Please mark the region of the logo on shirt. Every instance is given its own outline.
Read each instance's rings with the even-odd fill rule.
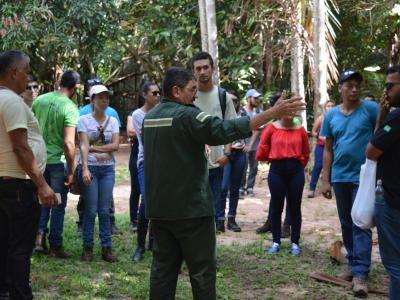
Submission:
[[[386,132],[390,132],[392,128],[390,127],[392,126],[387,125],[382,129]]]

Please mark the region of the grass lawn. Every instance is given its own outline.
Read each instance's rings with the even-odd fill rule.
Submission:
[[[80,261],[82,242],[80,237],[76,232],[75,221],[71,215],[66,217],[64,231],[65,249],[74,256],[67,260],[50,259],[46,256],[36,255],[32,258],[31,280],[36,299],[148,299],[149,277],[151,261],[151,253],[146,252],[144,261],[137,263],[132,262],[130,258],[136,242],[135,237],[129,230],[129,219],[127,214],[122,214],[117,216],[119,227],[123,230],[124,234],[113,238],[114,252],[119,257],[119,262],[112,264],[103,262],[100,257],[100,246],[94,248],[95,259],[90,263]],[[267,256],[263,250],[263,235],[258,242],[247,245],[218,246],[218,258],[217,291],[218,299],[353,299],[350,291],[344,288],[316,282],[308,278],[308,274],[313,271],[320,271],[334,275],[340,271],[340,267],[334,266],[330,263],[326,249],[321,249],[318,244],[303,244],[303,252],[300,258],[294,258],[289,255],[289,242],[283,243],[279,254],[272,256]],[[383,289],[387,288],[387,276],[381,264],[375,264],[372,269],[370,279],[371,285],[376,288]],[[176,299],[192,299],[187,269],[183,267],[183,271],[179,278]],[[371,295],[368,299],[385,299]],[[95,243],[98,245],[97,230]]]

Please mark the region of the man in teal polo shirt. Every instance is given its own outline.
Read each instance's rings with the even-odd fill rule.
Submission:
[[[146,217],[151,219],[154,236],[153,258],[150,282],[150,299],[175,299],[175,294],[178,275],[183,259],[188,266],[194,299],[216,299],[215,283],[216,279],[216,244],[213,200],[209,183],[207,161],[205,154],[205,145],[223,145],[249,136],[252,129],[258,128],[272,119],[292,115],[305,107],[298,97],[283,101],[278,101],[274,107],[252,118],[245,117],[224,121],[217,117],[213,117],[194,106],[193,103],[196,92],[196,82],[191,73],[184,69],[173,67],[167,71],[163,84],[164,98],[161,103],[146,114],[143,125],[144,162],[146,205]]]

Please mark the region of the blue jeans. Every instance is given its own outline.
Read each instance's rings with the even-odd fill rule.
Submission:
[[[61,204],[53,208],[42,208],[38,231],[44,233],[48,233],[47,225],[50,218],[50,228],[49,243],[51,247],[58,247],[62,246],[62,239],[65,209],[67,202],[67,195],[68,191],[64,184],[65,180],[66,170],[64,164],[47,164],[44,175],[45,180],[54,191],[56,193],[61,193]]]
[[[317,144],[316,143],[314,155],[315,160],[314,161],[314,165],[311,177],[310,184],[310,191],[315,191],[317,183],[318,182],[323,165],[323,154],[324,146]]]
[[[245,153],[241,150],[232,150],[231,158],[229,163],[224,167],[223,181],[222,182],[221,198],[219,206],[219,211],[217,212],[217,216],[225,216],[226,202],[227,195],[229,190],[229,206],[228,217],[235,217],[237,209],[239,197],[239,190],[240,186],[245,165],[246,158]]]
[[[255,184],[255,181],[258,169],[258,162],[255,158],[256,152],[256,150],[252,150],[247,154],[246,159],[245,168],[243,174],[242,182],[241,187],[244,189],[253,189]],[[249,172],[248,177],[247,175],[247,169],[249,169]],[[246,181],[246,176],[247,176],[247,180]]]
[[[302,195],[305,182],[304,168],[297,159],[285,159],[281,160],[276,160],[272,161],[268,177],[268,183],[271,194],[270,208],[271,224],[271,228],[274,242],[280,244],[281,236],[281,217],[284,205],[285,196],[287,200],[287,208],[290,212],[291,238],[291,242],[294,243],[299,244],[302,220],[301,209]]]
[[[113,194],[113,190],[115,182],[115,172],[114,165],[98,166],[89,166],[89,170],[92,176],[92,181],[88,186],[81,182],[82,190],[85,201],[85,206],[82,231],[83,242],[83,246],[93,247],[94,243],[94,229],[96,214],[98,214],[99,222],[99,236],[102,247],[112,247],[110,217],[110,207]],[[78,177],[82,180],[81,173]]]
[[[385,201],[381,202],[377,201],[375,205],[375,221],[377,226],[380,252],[382,262],[390,276],[390,300],[397,300],[400,296],[400,230],[399,232],[400,224],[400,210],[388,206]]]
[[[138,210],[140,194],[140,189],[138,177],[138,171],[137,164],[138,154],[132,146],[131,148],[131,152],[129,162],[129,167],[131,182],[131,190],[129,202],[130,212],[130,219],[131,223],[133,222],[137,222]]]
[[[217,167],[219,168],[209,169],[209,182],[212,194],[214,205],[216,216],[215,214],[215,219],[218,220],[224,220],[224,211],[221,207],[220,202],[221,197],[222,181],[223,177],[224,169],[223,167]],[[222,213],[223,210],[223,215]]]
[[[145,182],[144,167],[144,163],[142,160],[138,165],[138,178],[141,196],[141,199],[139,209],[139,218],[144,219],[145,219]]]
[[[365,279],[368,275],[371,262],[372,237],[371,230],[364,230],[358,227],[352,222],[351,213],[352,206],[356,196],[358,188],[358,184],[347,182],[337,182],[332,184],[335,194],[339,218],[341,225],[343,241],[347,252],[348,264],[352,271],[354,277],[362,278]]]

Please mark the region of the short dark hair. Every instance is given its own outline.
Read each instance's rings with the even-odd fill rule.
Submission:
[[[240,99],[240,98],[236,90],[228,90],[227,92],[232,95],[234,95],[239,101]]]
[[[172,92],[172,88],[175,86],[179,86],[177,87],[183,88],[187,85],[189,81],[194,80],[194,78],[193,74],[186,69],[178,67],[170,67],[166,72],[163,82],[163,95],[167,98],[172,99],[173,97]]]
[[[28,77],[28,82],[38,82],[38,81],[37,77],[31,74],[29,74]]]
[[[71,70],[67,70],[69,71],[64,72],[61,78],[60,85],[60,86],[64,88],[71,89],[75,87],[76,85],[81,83],[81,81],[80,76],[78,72]]]
[[[192,57],[191,61],[191,65],[192,71],[194,68],[194,62],[199,60],[208,59],[210,62],[211,67],[214,67],[214,64],[212,56],[207,52],[203,51],[197,53]]]
[[[154,82],[150,81],[145,81],[142,86],[141,90],[141,94],[146,93],[149,91],[151,86],[157,86]]]
[[[396,73],[400,74],[400,65],[395,65],[390,67],[389,67],[386,72],[386,76],[387,75],[391,74]]]
[[[29,58],[26,54],[21,51],[17,50],[9,50],[11,51],[7,51],[0,53],[0,77],[4,77],[12,68],[20,67],[19,63],[20,64],[23,61],[29,62]]]
[[[269,106],[272,107],[274,106],[277,101],[278,101],[282,94],[280,91],[278,92],[277,92],[269,98]]]

